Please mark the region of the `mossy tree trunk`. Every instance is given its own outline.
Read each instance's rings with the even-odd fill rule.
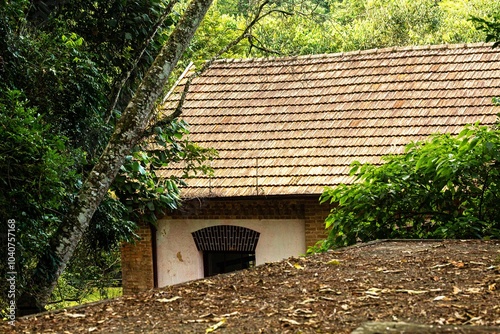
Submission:
[[[59,277],[65,268],[75,249],[89,225],[91,219],[98,206],[106,194],[125,158],[141,137],[152,117],[155,104],[161,93],[173,69],[181,56],[188,46],[196,30],[211,4],[213,0],[192,0],[181,19],[145,76],[141,84],[125,109],[103,153],[81,188],[70,214],[64,219],[64,223],[52,237],[50,243],[50,251],[39,260],[35,273],[31,281],[30,292],[25,291],[18,300],[19,315],[41,312],[48,301]]]

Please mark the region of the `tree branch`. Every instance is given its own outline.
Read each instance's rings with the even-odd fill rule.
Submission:
[[[254,43],[253,44],[253,40],[257,41],[260,45],[263,45],[263,43],[258,40],[255,36],[252,35],[248,37],[248,40],[250,44],[250,49],[253,47],[261,51],[265,51],[264,52],[278,55],[282,56],[283,54],[278,51],[269,49],[263,46],[260,46]]]
[[[217,60],[225,53],[242,41],[244,38],[251,38],[250,30],[263,18],[271,14],[274,10],[261,14],[266,5],[270,4],[270,0],[264,0],[258,8],[254,17],[239,36],[223,48],[209,60],[205,62],[201,68],[193,74],[188,77],[175,110],[168,116],[159,120],[153,124],[149,126],[147,130],[145,130],[142,136],[142,140],[154,134],[154,128],[167,126],[171,122],[182,114],[182,108],[184,103],[192,81],[203,73]]]
[[[167,5],[164,12],[152,29],[150,36],[144,41],[140,51],[134,60],[130,67],[128,71],[122,73],[121,79],[115,82],[115,84],[110,95],[112,97],[112,101],[109,106],[107,111],[106,124],[109,124],[113,114],[113,110],[115,109],[117,104],[123,88],[140,61],[146,50],[160,29],[167,17],[171,14],[173,7],[180,0],[171,0]]]

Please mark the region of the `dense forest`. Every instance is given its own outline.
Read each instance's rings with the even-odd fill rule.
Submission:
[[[102,293],[120,277],[119,246],[122,241],[133,241],[135,225],[140,221],[154,224],[159,215],[180,205],[179,187],[192,172],[211,173],[205,163],[217,153],[190,142],[188,125],[176,118],[177,114],[164,119],[153,110],[145,129],[123,157],[123,162],[104,193],[82,237],[60,277],[45,268],[60,266],[64,261],[55,254],[55,236],[67,231],[71,209],[83,205],[78,197],[117,129],[124,121],[122,117],[147,76],[148,70],[180,25],[186,24],[183,18],[189,10],[188,2],[155,0],[55,1],[4,0],[0,4],[0,88],[0,217],[2,223],[2,255],[7,251],[8,231],[15,230],[15,269],[2,262],[2,277],[7,272],[16,271],[16,292],[18,296],[34,288],[32,277],[57,281],[50,300],[44,300],[42,306],[65,299],[78,300],[100,287]],[[198,67],[214,57],[262,57],[313,54],[410,45],[475,42],[498,39],[498,22],[500,2],[491,0],[265,0],[261,1],[218,0],[211,6],[168,80],[164,92],[192,60]],[[183,177],[159,178],[154,170],[175,162],[185,162],[186,169]],[[0,283],[2,310],[6,307],[8,287]],[[145,150],[152,139],[158,149]]]
[[[474,42],[485,41],[484,32],[477,30],[471,17],[487,18],[493,16],[500,11],[500,4],[494,1],[482,0],[437,1],[433,0],[347,0],[341,1],[301,0],[285,2],[271,2],[264,11],[266,15],[251,29],[248,37],[224,56],[229,57],[245,57],[284,56],[341,52],[395,46]],[[252,19],[257,6],[251,2],[224,0],[218,0],[211,8],[191,47],[196,59],[203,59],[236,37]]]

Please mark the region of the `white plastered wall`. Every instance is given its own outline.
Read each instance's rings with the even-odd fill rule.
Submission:
[[[245,227],[257,231],[260,235],[256,250],[256,265],[282,260],[289,257],[304,254],[306,249],[305,238],[304,221],[297,219],[287,219],[277,220],[273,219],[253,220],[199,220],[195,219],[175,220],[163,219],[158,222],[157,241],[157,259],[158,281],[159,287],[180,283],[204,277],[202,252],[198,251],[191,233],[207,227],[221,225],[231,225]]]

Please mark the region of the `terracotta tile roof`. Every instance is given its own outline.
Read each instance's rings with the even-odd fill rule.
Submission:
[[[479,121],[483,124],[493,124],[500,109],[493,106],[491,100],[493,96],[500,95],[500,50],[491,49],[491,44],[448,45],[387,49],[301,57],[268,59],[225,60],[216,62],[200,77],[194,79],[183,108],[183,118],[190,124],[191,138],[200,145],[217,149],[220,156],[211,164],[215,171],[212,178],[203,176],[189,180],[183,197],[320,194],[325,186],[351,182],[348,172],[351,161],[378,163],[382,155],[401,153],[404,145],[434,133],[457,133],[467,124]],[[182,85],[169,97],[164,108],[168,110],[175,105]],[[165,177],[176,171],[164,170]]]

